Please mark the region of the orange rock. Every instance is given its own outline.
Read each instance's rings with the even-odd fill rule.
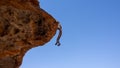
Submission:
[[[1,0],[0,3],[0,68],[19,68],[20,64],[21,65],[24,54],[30,49],[37,46],[41,46],[50,41],[51,39],[55,34],[57,29],[59,29],[60,31],[60,33],[56,43],[57,44],[59,45],[60,44],[59,41],[61,35],[61,28],[58,22],[49,14],[45,11],[39,7],[39,2],[36,0]]]

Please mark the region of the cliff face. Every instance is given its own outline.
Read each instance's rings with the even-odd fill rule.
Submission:
[[[1,0],[0,3],[0,68],[19,68],[22,62],[22,59],[25,53],[30,49],[37,46],[41,46],[50,41],[50,40],[55,34],[57,29],[59,29],[61,33],[61,31],[60,26],[58,22],[50,15],[42,9],[39,6],[39,4],[37,0]],[[57,40],[57,43],[59,43],[59,39],[61,35],[60,33],[59,36]]]

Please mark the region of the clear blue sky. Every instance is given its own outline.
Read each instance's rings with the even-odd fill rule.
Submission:
[[[54,45],[56,40],[57,35],[53,37],[53,39],[48,43],[43,46],[38,47],[34,48],[27,52],[27,53],[24,58],[21,68],[120,68],[120,0],[41,0],[40,5],[41,3],[41,7],[53,16],[59,21],[60,21],[63,27],[63,35],[61,39],[61,44],[63,44],[59,47],[58,47]]]

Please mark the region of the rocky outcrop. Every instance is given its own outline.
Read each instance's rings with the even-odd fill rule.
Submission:
[[[20,64],[21,65],[24,54],[30,49],[34,47],[41,46],[50,41],[50,40],[55,34],[58,28],[59,31],[60,29],[60,33],[57,39],[56,45],[60,45],[59,41],[61,34],[61,27],[59,23],[49,14],[42,9],[41,9],[37,0],[1,0],[0,3],[0,68],[19,68]]]

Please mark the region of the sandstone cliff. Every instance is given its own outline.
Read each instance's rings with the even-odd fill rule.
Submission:
[[[50,40],[55,34],[57,29],[60,30],[60,33],[58,38],[57,39],[56,45],[60,45],[59,41],[61,34],[61,27],[59,23],[49,14],[42,9],[40,8],[39,3],[37,0],[1,0],[0,3],[0,68],[19,68],[20,64],[21,65],[24,54],[30,49],[37,46],[41,46],[50,41]]]

